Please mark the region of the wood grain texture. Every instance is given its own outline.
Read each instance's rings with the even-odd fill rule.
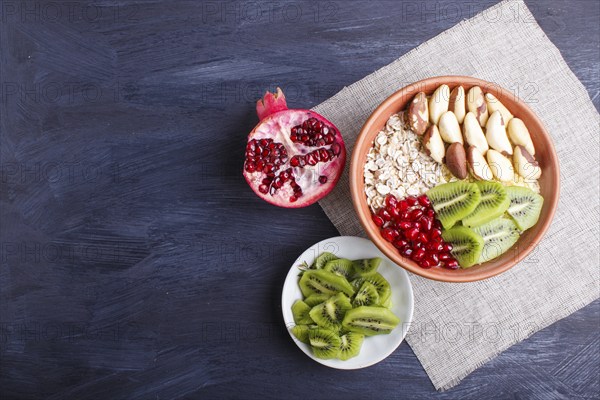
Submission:
[[[337,233],[317,205],[298,210],[276,209],[255,197],[240,175],[245,136],[256,122],[252,103],[267,88],[284,87],[291,106],[311,107],[458,22],[496,2],[456,1],[286,1],[276,2],[174,1],[60,2],[3,0],[0,9],[0,130],[0,398],[5,399],[48,399],[319,398],[525,398],[544,399],[597,398],[600,391],[600,302],[596,302],[517,345],[480,368],[452,390],[437,394],[413,353],[405,343],[381,364],[359,371],[330,370],[305,357],[285,333],[280,310],[281,287],[290,264],[307,246]],[[527,1],[536,18],[600,108],[598,1],[590,0]]]

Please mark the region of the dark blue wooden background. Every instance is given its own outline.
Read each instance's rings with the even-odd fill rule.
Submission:
[[[410,348],[405,343],[390,357],[374,367],[356,371],[336,371],[319,365],[303,355],[284,330],[280,307],[281,286],[291,263],[307,246],[337,233],[318,205],[298,210],[276,209],[255,197],[240,175],[246,134],[255,124],[254,101],[266,88],[283,87],[292,106],[309,108],[495,1],[276,1],[263,3],[218,1],[38,1],[2,0],[0,36],[1,130],[0,399],[48,399],[309,398],[594,398],[599,392],[599,301],[516,345],[475,372],[454,389],[438,395]],[[599,108],[599,3],[594,0],[527,1],[540,25],[558,47]]]

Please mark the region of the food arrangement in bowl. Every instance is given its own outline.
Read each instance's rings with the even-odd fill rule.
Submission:
[[[434,279],[457,281],[483,279],[508,268],[531,250],[519,246],[521,236],[527,238],[530,245],[538,241],[550,222],[558,197],[558,167],[553,147],[539,120],[522,102],[488,82],[466,77],[443,77],[428,79],[397,92],[378,108],[364,126],[356,145],[351,172],[351,186],[355,207],[367,232],[382,251],[409,270]],[[465,274],[471,269],[467,278],[453,278],[451,274]]]

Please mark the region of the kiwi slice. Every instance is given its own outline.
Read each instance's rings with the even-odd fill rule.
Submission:
[[[320,328],[309,330],[309,341],[312,349],[315,356],[322,359],[330,359],[338,357],[341,342],[339,337],[336,333],[326,329]]]
[[[314,294],[305,298],[304,301],[311,308],[325,301],[331,297],[331,296],[324,294]]]
[[[344,335],[340,337],[340,346],[339,353],[338,357],[342,360],[347,360],[358,355],[360,351],[364,338],[363,334],[353,332],[349,332]]]
[[[544,200],[542,196],[527,188],[523,187],[511,186],[506,189],[510,204],[507,211],[521,231],[526,230],[535,225],[538,221]]]
[[[305,324],[313,324],[314,322],[309,315],[310,310],[311,312],[311,307],[301,300],[297,300],[292,306],[292,310],[293,316],[295,323],[300,325]]]
[[[354,295],[354,289],[345,278],[330,272],[319,269],[317,270],[308,270],[303,273],[299,283],[303,295],[307,297],[313,294],[318,294],[333,295],[339,292],[343,292],[350,297]]]
[[[386,300],[378,304],[382,307],[387,307],[385,308],[391,309],[392,305],[391,296]]]
[[[469,183],[465,181],[457,181],[438,185],[431,189],[427,192],[427,196],[430,200],[436,213],[436,216],[440,221],[445,229],[449,229],[457,222],[466,217],[473,212],[479,203],[481,195],[478,186],[474,183]]]
[[[483,225],[473,228],[476,233],[482,237],[484,244],[478,263],[482,263],[488,261],[497,257],[504,253],[517,242],[520,236],[518,228],[514,221],[512,219],[504,218],[499,218]]]
[[[480,191],[481,197],[480,201],[474,211],[462,220],[463,225],[471,228],[477,226],[481,225],[499,217],[509,208],[510,201],[504,185],[498,182],[486,181],[479,181],[475,183]]]
[[[323,268],[323,270],[328,271],[341,276],[345,277],[346,279],[350,279],[354,274],[353,264],[351,260],[341,258],[333,260],[327,262]]]
[[[371,283],[377,290],[379,297],[379,302],[384,302],[390,297],[391,293],[391,289],[390,284],[380,273],[376,272],[373,274],[365,277],[361,277],[356,279],[352,281],[352,286],[357,290],[359,290],[365,282]]]
[[[459,263],[461,267],[466,268],[473,266],[479,261],[484,245],[484,241],[482,237],[472,230],[464,226],[457,226],[442,233],[443,240],[452,244],[453,248],[451,252]]]
[[[377,270],[382,260],[378,256],[377,258],[354,260],[353,264],[355,276],[360,277],[365,277],[374,274]]]
[[[291,330],[293,334],[297,339],[303,343],[310,344],[309,339],[309,333],[310,327],[307,325],[295,325],[295,326],[291,328]]]
[[[351,309],[352,305],[348,297],[342,293],[338,293],[338,294],[330,298],[324,302],[312,308],[309,313],[311,319],[319,326],[334,331],[339,331],[341,328],[341,323],[347,310]]]
[[[365,281],[357,292],[353,301],[352,304],[355,307],[362,306],[377,305],[379,302],[379,295],[375,286],[369,282]]]
[[[332,253],[328,252],[323,252],[316,258],[312,264],[311,263],[310,269],[319,269],[323,268],[326,264],[326,263],[330,261],[339,258]]]
[[[370,336],[389,333],[397,326],[400,321],[398,317],[392,313],[389,309],[383,307],[361,306],[347,311],[342,323],[344,328],[350,331],[359,333]]]

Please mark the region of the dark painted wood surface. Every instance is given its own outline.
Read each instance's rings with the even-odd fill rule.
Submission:
[[[283,328],[279,303],[282,284],[291,262],[308,246],[337,232],[317,205],[301,210],[277,209],[255,198],[240,175],[245,136],[256,122],[252,104],[265,88],[284,87],[291,105],[310,107],[493,2],[446,1],[426,2],[293,1],[260,3],[211,1],[126,1],[66,2],[2,0],[0,33],[1,129],[0,399],[48,398],[52,399],[299,398],[595,398],[600,391],[599,301],[506,351],[448,392],[437,394],[410,348],[405,344],[381,364],[364,370],[345,372],[324,368],[302,355]],[[599,106],[599,3],[594,0],[527,1],[534,15]]]

